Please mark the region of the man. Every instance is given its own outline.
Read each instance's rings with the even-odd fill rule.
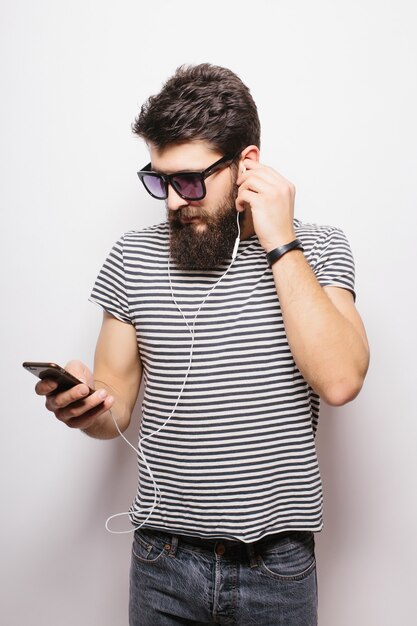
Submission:
[[[363,326],[354,304],[354,268],[349,246],[343,233],[335,228],[304,224],[294,218],[294,186],[260,160],[260,127],[256,106],[247,87],[228,69],[205,64],[181,68],[142,108],[132,130],[147,142],[151,161],[138,175],[149,194],[166,201],[168,222],[124,235],[115,245],[98,276],[91,299],[103,307],[104,316],[95,354],[94,375],[81,362],[71,361],[66,368],[86,383],[54,396],[54,382],[39,382],[36,391],[46,397],[46,406],[62,421],[97,438],[111,438],[127,428],[144,373],[143,415],[139,443],[139,487],[129,514],[135,529],[131,569],[130,625],[215,624],[311,626],[317,623],[317,597],[313,534],[322,528],[322,492],[314,442],[320,397],[333,406],[353,400],[362,386],[368,364],[368,346]],[[89,397],[87,385],[97,390]]]

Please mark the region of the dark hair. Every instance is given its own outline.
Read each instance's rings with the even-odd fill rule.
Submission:
[[[180,66],[175,73],[163,86],[159,93],[151,97],[144,103],[138,116],[132,126],[133,132],[160,149],[170,145],[198,139],[209,141],[220,153],[236,153],[252,143],[260,148],[260,124],[256,106],[249,90],[237,75],[228,69],[206,63],[195,66]]]

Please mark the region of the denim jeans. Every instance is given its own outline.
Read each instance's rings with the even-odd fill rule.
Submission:
[[[253,544],[224,540],[205,540],[190,538],[144,529],[136,530],[133,544],[130,577],[130,603],[129,608],[130,626],[165,626],[177,624],[198,625],[220,624],[229,626],[317,626],[317,589],[313,534],[309,532],[290,532],[267,537]]]

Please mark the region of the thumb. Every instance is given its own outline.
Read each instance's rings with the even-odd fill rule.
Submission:
[[[65,365],[65,369],[70,373],[77,378],[82,382],[87,384],[90,388],[94,388],[93,376],[90,370],[85,364],[78,360],[71,360]]]

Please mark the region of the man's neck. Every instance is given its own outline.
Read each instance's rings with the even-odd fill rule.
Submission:
[[[243,218],[240,225],[240,240],[242,241],[250,237],[255,234],[252,216],[251,209],[248,207],[243,214]]]

